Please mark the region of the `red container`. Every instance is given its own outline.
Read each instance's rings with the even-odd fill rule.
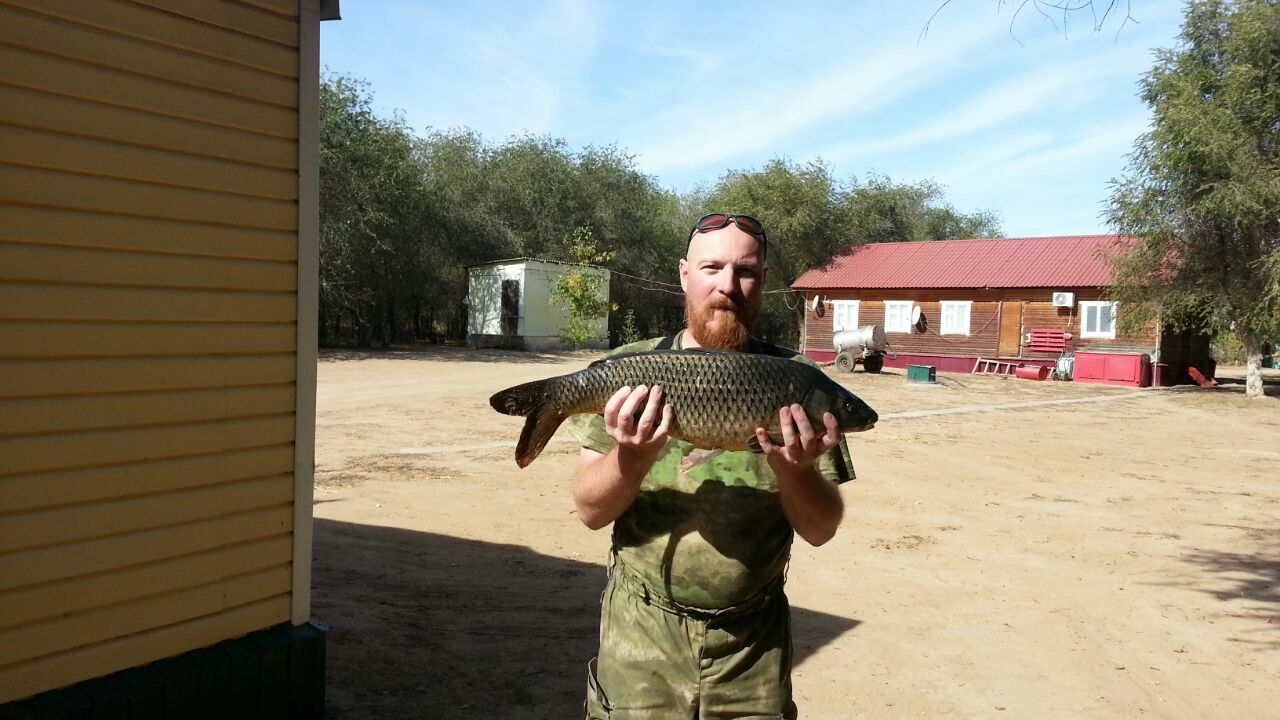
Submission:
[[[1139,387],[1148,387],[1151,383],[1151,369],[1150,356],[1144,354],[1083,352],[1077,351],[1074,355],[1073,381]]]
[[[1015,375],[1019,378],[1041,381],[1047,379],[1050,373],[1050,368],[1045,366],[1037,365],[1020,365],[1015,370]]]

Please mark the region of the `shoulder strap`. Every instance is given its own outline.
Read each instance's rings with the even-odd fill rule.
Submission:
[[[787,359],[794,357],[797,353],[787,348],[771,344],[751,336],[749,344],[749,352]],[[654,348],[654,350],[672,350],[674,346],[675,336],[667,336],[662,338]]]
[[[754,337],[751,337],[749,346],[752,353],[766,355],[776,357],[789,359],[799,354],[790,349],[765,342]]]

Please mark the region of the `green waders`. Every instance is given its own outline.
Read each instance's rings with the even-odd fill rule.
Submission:
[[[683,607],[647,588],[622,562],[614,560],[602,599],[600,648],[598,657],[590,662],[585,716],[590,720],[629,720],[792,719],[798,717],[792,698],[790,676],[792,661],[790,614],[781,579],[774,586],[738,606],[714,611]]]

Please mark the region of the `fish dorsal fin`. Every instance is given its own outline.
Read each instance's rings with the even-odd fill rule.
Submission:
[[[620,360],[643,355],[647,355],[654,354],[650,351],[641,351],[637,352],[630,352],[611,355],[601,358],[590,363],[588,367],[595,367]]]
[[[733,351],[699,348],[692,348],[680,350],[655,350],[628,352],[610,355],[592,362],[587,367],[593,367],[602,364],[640,356],[676,356],[724,354],[732,353]]]

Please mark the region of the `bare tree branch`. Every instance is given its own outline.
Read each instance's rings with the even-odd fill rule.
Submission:
[[[1055,19],[1045,11],[1042,6],[1043,5],[1048,4],[1037,1],[1039,0],[1027,0],[1027,2],[1031,2],[1039,14],[1048,20],[1054,28],[1055,32],[1060,32]],[[1060,31],[1065,34],[1065,25],[1064,29]]]
[[[944,0],[934,11],[924,25],[917,39],[917,46],[926,37],[931,24],[933,20],[952,0]]]
[[[1118,6],[1122,0],[1107,0],[1105,8],[1099,17],[1098,9],[1101,0],[997,0],[997,13],[1001,12],[1007,4],[1014,9],[1009,26],[1009,35],[1020,45],[1024,45],[1016,35],[1015,28],[1018,18],[1028,6],[1033,9],[1053,26],[1055,31],[1067,36],[1071,19],[1075,14],[1086,10],[1090,13],[1091,31],[1095,34],[1100,33],[1113,14],[1118,14]],[[951,4],[951,0],[942,0],[937,6],[922,29],[917,40],[917,45],[926,38],[933,22],[946,7]],[[1124,17],[1116,33],[1117,38],[1129,22],[1139,23],[1132,15],[1132,0],[1123,0]],[[1055,15],[1061,13],[1062,24],[1060,28]]]
[[[1096,12],[1094,12],[1095,26],[1100,28],[1106,21],[1115,6],[1115,0],[1112,0],[1107,6],[1100,21],[1097,18]],[[1092,5],[1090,10],[1093,10]]]
[[[1025,47],[1025,46],[1016,36],[1013,29],[1017,18],[1027,4],[1033,0],[1022,0],[1017,9],[1014,13],[1009,26],[1009,34],[1019,45]]]
[[[1121,23],[1120,27],[1117,31],[1116,38],[1118,39],[1119,34],[1127,23],[1131,20],[1136,24],[1138,24],[1137,19],[1132,17],[1131,12],[1131,0],[1126,0],[1126,17]]]

